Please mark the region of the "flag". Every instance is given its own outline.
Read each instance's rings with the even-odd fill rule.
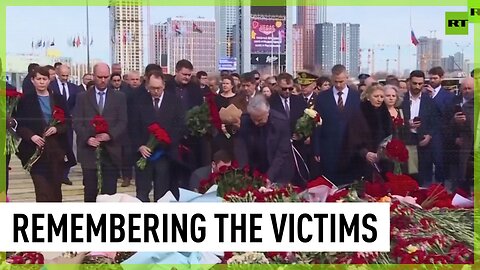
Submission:
[[[80,37],[78,36],[77,35],[76,44],[75,42],[76,47],[80,47],[81,43]]]
[[[90,46],[93,45],[93,36],[90,41]]]
[[[345,37],[342,32],[341,43],[340,51],[342,52],[346,52],[346,42]]]
[[[193,32],[202,33],[203,33],[203,30],[198,27],[194,22],[193,25]]]
[[[55,41],[54,38],[50,44],[50,46],[55,46]]]
[[[72,47],[76,47],[76,38],[74,37],[72,37],[71,42]]]
[[[175,22],[175,26],[174,30],[177,37],[178,36],[182,35],[179,25],[176,23]]]
[[[34,41],[32,39],[31,46],[33,49],[34,47]]]
[[[46,47],[46,43],[44,39],[42,45],[43,48]]]
[[[39,40],[36,45],[37,49],[38,48],[42,47],[43,41],[41,40]]]
[[[411,31],[411,41],[414,46],[416,46],[420,43],[419,42],[414,33],[412,29]]]

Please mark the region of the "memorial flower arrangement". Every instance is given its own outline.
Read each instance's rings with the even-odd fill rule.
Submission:
[[[295,133],[296,133],[303,138],[306,138],[310,137],[313,132],[314,128],[321,125],[322,123],[322,119],[317,111],[316,111],[312,109],[308,108],[304,110],[304,112],[303,116],[298,119],[295,128]]]
[[[212,93],[210,93],[205,96],[205,101],[201,106],[196,106],[189,110],[186,114],[186,125],[191,135],[200,137],[205,135],[209,133],[213,133],[212,127],[216,129],[221,132],[221,128],[222,124],[220,117],[218,108],[215,102],[215,95]]]

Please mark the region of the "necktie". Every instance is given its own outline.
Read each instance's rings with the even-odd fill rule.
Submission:
[[[65,85],[65,83],[62,83],[62,94],[63,98],[65,101],[66,103],[68,99],[67,100],[67,95]]]
[[[103,92],[98,92],[99,98],[98,107],[100,114],[102,114],[104,107],[104,97],[105,93]]]
[[[338,100],[337,104],[339,111],[343,111],[344,107],[343,100],[342,98],[343,92],[338,92]]]
[[[159,109],[159,103],[160,99],[158,98],[154,98],[154,107],[157,112]]]
[[[284,99],[285,105],[285,109],[287,117],[288,119],[290,116],[290,108],[288,103],[288,99]]]

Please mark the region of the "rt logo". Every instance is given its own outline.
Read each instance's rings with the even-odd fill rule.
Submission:
[[[468,27],[469,23],[480,23],[480,2],[477,0],[468,0],[468,12],[445,12],[445,35],[468,35]]]
[[[445,15],[446,22],[445,27],[445,34],[448,35],[468,35],[468,23],[469,13],[465,12],[446,12]]]

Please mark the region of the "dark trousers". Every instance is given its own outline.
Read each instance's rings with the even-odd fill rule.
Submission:
[[[8,194],[9,180],[9,165],[11,157],[11,155],[6,155],[6,186],[5,191],[6,189],[6,194]]]
[[[431,142],[432,160],[435,165],[435,179],[437,182],[444,183],[446,175],[445,170],[445,161],[444,156],[445,146],[443,136],[439,134],[435,134],[432,138]]]
[[[62,202],[62,192],[61,187],[64,168],[64,154],[55,141],[47,141],[48,145],[46,145],[41,157],[32,167],[30,174],[34,184],[36,199],[37,202]]]
[[[116,193],[117,189],[117,180],[118,168],[111,163],[111,161],[105,160],[102,164],[102,178],[103,178],[101,190],[100,194],[105,194],[112,195]],[[83,176],[84,194],[84,202],[95,202],[98,194],[97,186],[98,186],[97,170],[82,167]]]
[[[424,138],[419,138],[418,134],[410,133],[410,142],[413,142],[412,145],[417,145],[418,159],[418,174],[413,176],[416,179],[420,186],[426,186],[432,183],[433,177],[433,168],[432,139],[427,146],[422,147],[418,146],[418,142]]]
[[[154,198],[155,202],[163,196],[170,190],[178,199],[178,181],[173,180],[177,178],[172,177],[172,167],[168,158],[163,157],[158,160],[153,162],[148,162],[143,171],[136,167],[136,188],[137,198],[144,202],[149,202],[149,194],[152,189],[152,184],[153,182]]]
[[[122,147],[122,162],[121,175],[123,179],[132,179],[133,177],[133,162],[132,155],[133,157],[132,151],[133,153],[131,145],[125,145],[123,146]]]

